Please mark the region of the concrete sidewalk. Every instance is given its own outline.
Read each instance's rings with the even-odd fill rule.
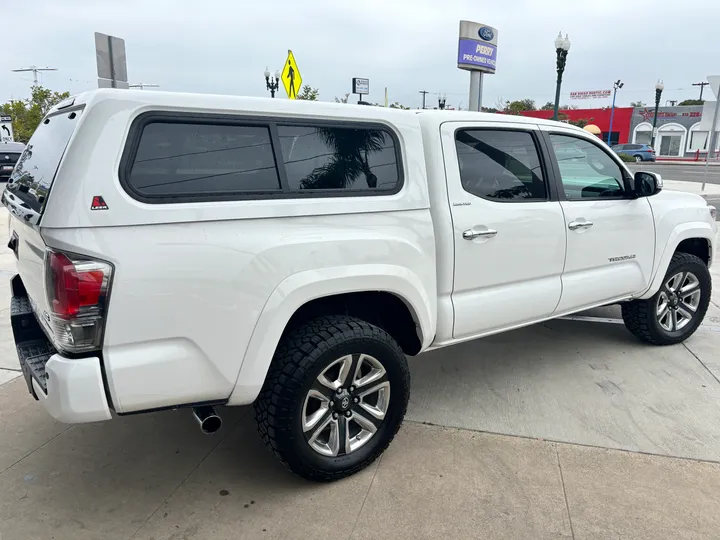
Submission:
[[[706,198],[715,198],[720,197],[720,184],[705,183],[703,188],[703,183],[699,182],[668,180],[663,179],[663,188],[672,191],[679,191],[697,194]]]
[[[407,539],[470,538],[515,539],[715,539],[720,528],[720,464],[710,462],[671,458],[406,422],[389,450],[375,465],[353,477],[330,485],[310,484],[287,473],[261,445],[247,410],[226,410],[227,427],[213,437],[202,436],[184,411],[157,413],[92,425],[65,426],[49,421],[42,408],[29,400],[22,379],[0,386],[0,534],[3,540],[166,539],[301,539],[322,537],[364,539],[389,538]]]

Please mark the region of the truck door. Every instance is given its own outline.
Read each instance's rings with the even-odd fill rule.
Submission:
[[[454,282],[452,296],[455,316],[453,335],[456,339],[488,333],[547,317],[553,313],[561,297],[561,279],[566,249],[565,224],[557,195],[541,150],[542,140],[536,125],[508,122],[462,123],[452,122],[441,125],[441,130],[455,251]]]
[[[548,126],[542,128],[548,132],[553,154],[551,159],[556,170],[560,203],[563,209],[567,239],[567,255],[562,279],[563,287],[562,299],[557,309],[558,313],[572,311],[621,299],[644,290],[649,283],[653,266],[655,229],[651,208],[647,198],[634,199],[628,189],[629,174],[614,154],[594,137],[559,127]]]

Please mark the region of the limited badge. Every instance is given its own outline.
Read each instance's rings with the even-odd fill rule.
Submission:
[[[91,206],[91,210],[108,210],[108,206],[104,200],[102,196],[94,196],[92,202]]]

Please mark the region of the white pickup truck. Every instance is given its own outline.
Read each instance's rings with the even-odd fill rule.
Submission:
[[[254,404],[260,434],[274,454],[295,473],[314,480],[335,480],[364,468],[389,445],[405,414],[411,382],[405,357],[602,305],[620,302],[627,328],[642,340],[659,345],[681,342],[695,331],[706,313],[712,288],[709,272],[716,230],[714,211],[697,195],[663,192],[659,175],[630,172],[599,139],[570,125],[520,117],[455,111],[401,111],[377,107],[176,93],[99,90],[77,96],[57,105],[42,122],[17,165],[1,199],[10,211],[9,231],[19,273],[12,280],[11,316],[17,350],[30,391],[57,420],[74,423],[108,420],[117,415],[182,407],[192,408],[205,433],[217,430],[221,423],[214,406]]]

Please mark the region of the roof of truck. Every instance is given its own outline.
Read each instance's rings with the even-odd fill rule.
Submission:
[[[412,114],[422,117],[422,121],[440,124],[450,121],[473,122],[500,122],[535,125],[561,125],[566,128],[582,130],[572,125],[538,118],[482,112],[451,110],[407,110],[373,106],[315,101],[277,99],[257,97],[176,92],[110,89],[98,89],[79,94],[61,103],[58,107],[67,108],[83,103],[92,104],[107,100],[117,100],[141,107],[153,106],[181,111],[199,111],[230,114],[238,112],[246,113],[256,111],[262,115],[288,115],[305,114],[319,117],[374,120],[383,120],[393,123],[406,123]],[[57,105],[52,112],[59,110]]]

